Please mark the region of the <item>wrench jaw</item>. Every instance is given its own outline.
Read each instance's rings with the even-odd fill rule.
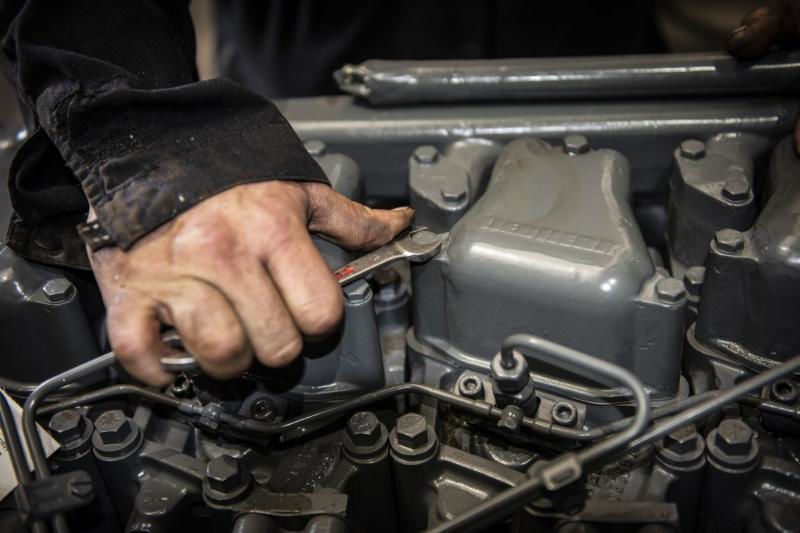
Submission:
[[[404,237],[394,242],[396,247],[402,251],[405,258],[411,262],[419,263],[427,261],[436,255],[440,251],[446,235],[438,235],[428,230],[428,227],[420,227],[411,231]]]

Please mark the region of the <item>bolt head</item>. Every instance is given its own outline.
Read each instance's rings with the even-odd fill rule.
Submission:
[[[689,425],[673,432],[664,437],[664,448],[669,450],[676,454],[682,455],[696,451],[702,444],[702,440],[693,425]]]
[[[58,303],[63,302],[69,299],[74,291],[74,287],[70,281],[65,278],[58,278],[47,281],[44,285],[42,290],[47,300],[52,303]]]
[[[727,228],[716,231],[714,241],[719,251],[730,254],[734,254],[743,250],[745,242],[743,234],[736,230]]]
[[[484,395],[484,388],[482,379],[478,375],[471,373],[464,373],[459,379],[457,386],[459,394],[468,398],[476,398],[483,399]]]
[[[705,269],[703,266],[693,266],[686,270],[684,277],[684,285],[689,293],[694,296],[698,296],[700,293],[704,279]]]
[[[368,300],[372,295],[372,291],[368,283],[364,279],[346,285],[343,289],[344,295],[346,302],[354,305],[362,303]]]
[[[575,155],[585,153],[589,151],[590,147],[589,143],[586,137],[582,135],[572,134],[574,135],[569,135],[564,138],[564,148],[565,152],[571,155]]]
[[[722,452],[729,456],[746,456],[750,451],[751,444],[753,439],[753,431],[746,423],[740,420],[731,419],[721,421],[717,429],[714,443]]]
[[[438,151],[435,146],[428,145],[424,145],[418,147],[414,152],[414,159],[419,163],[424,165],[428,165],[432,164],[437,160],[438,156]]]
[[[656,283],[656,296],[662,301],[668,303],[678,303],[685,297],[686,293],[683,283],[679,280],[674,278],[663,278]]]
[[[275,417],[275,406],[269,398],[260,398],[254,402],[251,407],[251,416],[257,420],[269,420]]]
[[[83,436],[86,426],[86,421],[81,413],[74,409],[67,409],[55,413],[49,421],[48,428],[53,435],[62,445],[73,441]]]
[[[750,197],[751,189],[749,181],[746,177],[741,169],[736,169],[740,171],[741,175],[733,175],[724,182],[722,190],[722,196],[730,202],[739,203],[746,202]]]
[[[228,455],[220,455],[208,462],[206,470],[206,474],[209,488],[221,493],[225,493],[233,491],[240,487],[245,481],[244,472],[238,459]]]
[[[441,194],[444,201],[450,203],[459,203],[465,200],[467,196],[467,191],[463,186],[454,184],[449,184],[444,186],[441,190]]]
[[[698,160],[704,157],[706,152],[706,147],[704,142],[690,138],[689,140],[683,141],[680,146],[680,154],[685,158],[693,160]]]
[[[373,412],[358,412],[351,416],[346,425],[346,430],[353,443],[357,446],[366,447],[373,446],[377,443],[381,436],[380,422]]]
[[[304,145],[307,151],[310,155],[314,157],[318,157],[322,156],[326,153],[327,149],[326,145],[323,141],[317,140],[308,140]]]
[[[565,401],[560,401],[553,405],[551,412],[551,416],[554,422],[563,426],[573,426],[577,420],[577,410],[572,403]]]
[[[133,422],[120,410],[112,410],[102,413],[95,421],[95,430],[104,444],[118,444],[124,442],[127,437],[134,431]]]
[[[398,419],[396,425],[397,439],[399,444],[412,449],[423,447],[428,444],[429,440],[427,420],[421,415],[416,413],[407,413]]]
[[[792,404],[798,399],[798,388],[791,380],[780,380],[773,384],[770,389],[770,395],[773,400],[786,404]]]

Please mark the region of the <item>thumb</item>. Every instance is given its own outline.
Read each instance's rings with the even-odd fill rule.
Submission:
[[[303,187],[308,195],[309,205],[309,216],[308,227],[310,231],[318,234],[348,249],[355,250],[370,250],[387,243],[411,223],[415,211],[409,207],[402,207],[391,210],[373,209],[344,197],[326,185],[318,183],[304,183]]]
[[[797,41],[798,33],[798,27],[796,15],[797,7],[794,3],[784,0],[772,1],[767,6],[755,9],[742,20],[742,24],[729,35],[725,44],[729,53],[741,59],[750,59],[765,55],[773,45],[786,45],[793,44]]]

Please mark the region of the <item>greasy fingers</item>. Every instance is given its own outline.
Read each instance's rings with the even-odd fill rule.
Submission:
[[[343,309],[341,290],[331,271],[314,245],[305,227],[299,221],[281,229],[279,237],[266,233],[260,247],[263,254],[262,260],[292,317],[293,321],[302,333],[307,336],[319,336],[330,332],[340,321]]]
[[[236,314],[224,296],[213,287],[200,281],[194,280],[181,287],[180,291],[165,299],[171,319],[187,351],[195,356],[198,363],[205,372],[219,380],[234,377],[247,369],[252,361],[252,351]]]
[[[309,200],[309,230],[320,234],[346,248],[353,250],[370,250],[385,244],[411,223],[414,213],[413,209],[406,207],[390,210],[374,209],[350,200],[327,187],[316,183],[304,184]]]
[[[160,337],[160,325],[156,303],[148,298],[122,290],[116,293],[112,302],[108,305],[107,320],[109,339],[118,360],[135,378],[152,385],[163,385],[169,383],[174,376],[164,371],[160,364],[160,358],[169,355],[172,351],[162,343]]]
[[[798,25],[800,13],[800,6],[797,1],[783,0],[771,1],[767,6],[753,10],[743,19],[742,24],[731,33],[726,41],[726,48],[732,55],[744,59],[756,58],[764,54],[773,46],[778,45],[787,46],[796,45],[800,34]]]

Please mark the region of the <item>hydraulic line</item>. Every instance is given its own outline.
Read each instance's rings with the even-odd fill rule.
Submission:
[[[21,443],[14,418],[7,400],[5,396],[0,393],[0,420],[7,450],[17,481],[21,485],[31,481],[31,477]],[[36,520],[31,525],[30,530],[34,533],[47,533],[47,526],[40,520]]]
[[[50,471],[47,460],[36,426],[35,416],[39,405],[48,394],[80,379],[110,366],[116,362],[114,352],[110,352],[59,374],[43,382],[33,390],[24,404],[23,413],[23,433],[34,467],[34,473],[38,479],[44,479],[50,476]],[[57,533],[69,533],[69,528],[63,514],[55,514],[52,520],[53,528]]]

